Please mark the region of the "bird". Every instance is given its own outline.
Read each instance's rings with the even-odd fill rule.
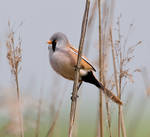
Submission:
[[[70,43],[67,37],[64,33],[60,32],[57,32],[53,34],[47,42],[48,46],[49,54],[49,60],[50,64],[55,72],[59,74],[65,78],[69,80],[74,80],[75,78],[75,71],[77,63],[78,50],[73,47]],[[89,64],[88,58],[82,55],[81,58],[79,74],[79,80],[80,86],[82,82],[84,82],[89,83],[95,85],[97,88],[102,89],[103,93],[113,101],[118,104],[121,105],[123,104],[119,97],[116,96],[113,92],[106,88],[105,87],[102,83],[103,82],[98,81],[94,74],[94,73],[96,70],[90,62]]]

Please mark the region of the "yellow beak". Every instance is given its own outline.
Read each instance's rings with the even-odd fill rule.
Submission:
[[[51,44],[52,44],[52,41],[50,40],[46,43]]]

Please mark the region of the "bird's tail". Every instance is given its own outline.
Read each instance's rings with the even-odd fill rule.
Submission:
[[[87,75],[82,77],[82,80],[89,83],[93,84],[100,89],[102,89],[104,94],[108,97],[113,101],[118,104],[121,105],[123,104],[121,100],[118,98],[120,97],[118,97],[112,92],[108,89],[104,87],[104,85],[96,79],[92,71],[89,71]]]

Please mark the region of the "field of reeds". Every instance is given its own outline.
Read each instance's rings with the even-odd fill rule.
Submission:
[[[8,78],[8,84],[0,82],[0,137],[81,137],[150,137],[149,125],[150,121],[149,97],[150,93],[148,69],[139,65],[136,59],[136,51],[144,46],[142,41],[139,39],[133,42],[130,38],[134,29],[134,24],[126,24],[128,28],[126,32],[122,31],[124,27],[122,24],[123,14],[114,19],[115,2],[111,1],[91,0],[85,0],[85,4],[82,16],[79,44],[75,47],[79,49],[77,68],[75,69],[76,73],[74,82],[71,82],[62,78],[55,73],[48,74],[52,81],[45,81],[44,72],[40,71],[40,82],[36,82],[37,78],[31,76],[28,72],[24,72],[24,46],[23,44],[24,38],[21,34],[21,28],[23,27],[23,23],[19,23],[16,27],[10,19],[8,22],[7,34],[5,37],[5,43],[0,45],[0,67],[6,69],[7,77],[3,74],[4,79]],[[84,82],[78,91],[78,84],[81,56],[85,54],[96,68],[96,77],[102,82],[105,87],[110,90],[121,100],[122,104],[118,104],[110,99],[111,97],[104,88],[104,91],[97,89],[92,85],[85,83]],[[23,86],[22,80],[25,75],[28,75],[28,87]],[[41,59],[37,64],[41,67],[40,63],[44,60]],[[29,62],[36,58],[28,59]],[[136,82],[140,79],[143,83]],[[1,63],[2,59],[7,63]],[[28,69],[33,66],[32,62]],[[36,51],[30,51],[31,53]],[[51,68],[49,71],[53,71]],[[80,96],[76,98],[77,95]]]

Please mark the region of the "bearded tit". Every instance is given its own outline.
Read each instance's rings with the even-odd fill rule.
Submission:
[[[75,78],[75,68],[77,64],[77,62],[78,50],[76,49],[70,44],[68,39],[66,35],[60,32],[56,32],[58,33],[54,33],[48,42],[49,56],[49,60],[52,67],[56,72],[65,78],[69,80],[74,80]],[[94,85],[100,89],[102,89],[103,93],[107,96],[113,101],[121,105],[122,103],[122,101],[112,92],[106,88],[105,88],[103,84],[97,80],[93,73],[95,71],[96,71],[94,67],[89,63],[88,59],[84,56],[81,57],[79,76],[79,83],[84,82],[86,82]]]

